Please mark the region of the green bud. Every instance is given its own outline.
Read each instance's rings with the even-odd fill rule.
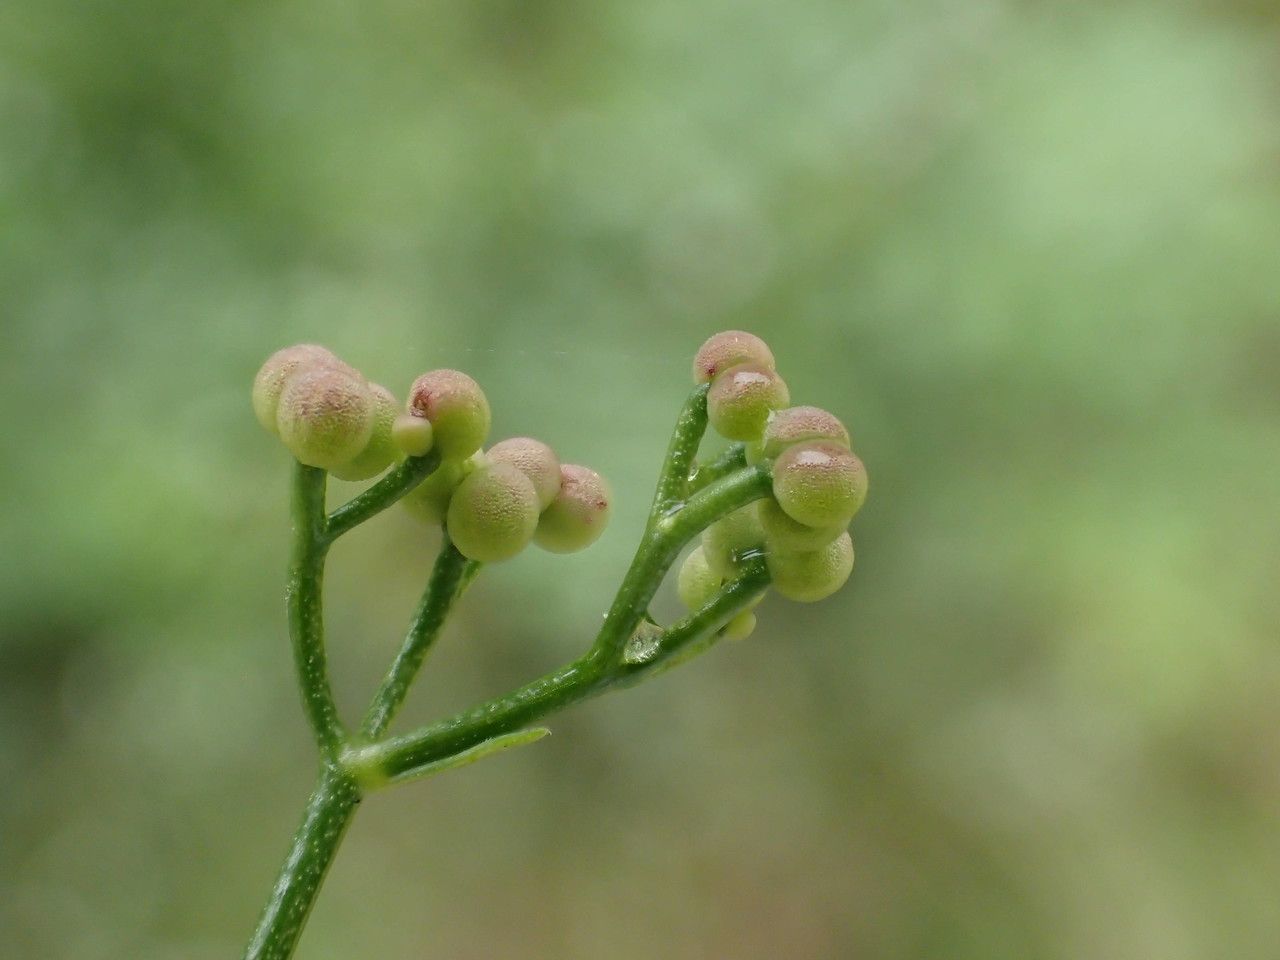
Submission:
[[[773,586],[782,596],[798,602],[816,602],[834,594],[847,580],[854,566],[854,552],[850,535],[846,532],[826,547],[816,551],[799,553],[769,552],[768,564]]]
[[[699,610],[713,598],[721,587],[722,579],[710,566],[703,547],[699,546],[687,556],[678,573],[676,587],[680,601],[690,611]]]
[[[447,512],[447,527],[449,535],[457,549],[470,559],[488,563],[498,562],[516,556],[531,541],[538,523],[539,512],[537,496],[532,483],[524,474],[510,464],[498,463],[479,467],[465,477],[453,494]]]
[[[752,363],[771,371],[776,369],[774,356],[765,342],[755,335],[741,331],[731,330],[718,333],[708,339],[697,352],[693,365],[693,378],[695,383],[711,382],[723,371],[730,367],[744,363]]]
[[[277,415],[280,397],[286,382],[294,373],[302,369],[323,366],[345,366],[336,355],[324,347],[313,344],[298,344],[278,350],[266,360],[256,375],[252,390],[252,402],[256,418],[265,430],[278,436]]]
[[[487,437],[491,421],[490,407],[483,391],[472,378],[456,370],[441,369],[425,373],[416,379],[410,389],[407,408],[409,413],[426,419],[432,423],[435,446],[444,460],[463,460],[480,448]]]
[[[553,501],[542,514],[537,526],[535,541],[542,548],[555,553],[571,553],[585,548],[598,539],[607,525],[611,512],[612,495],[608,485],[598,474],[583,465],[563,464],[560,470],[562,484]]]
[[[757,625],[757,616],[752,612],[748,610],[740,613],[730,620],[723,629],[725,639],[736,641],[745,639],[753,633]]]
[[[745,555],[760,551],[764,545],[764,536],[757,510],[757,505],[753,502],[734,511],[707,527],[702,533],[702,546],[711,569],[723,578],[731,578],[737,574]]]
[[[764,430],[761,452],[764,458],[771,459],[776,458],[787,448],[797,443],[815,440],[828,440],[847,449],[850,447],[850,437],[847,430],[840,420],[829,412],[815,406],[797,406],[775,411],[769,418]]]
[[[785,552],[803,552],[816,550],[824,547],[839,537],[845,530],[845,525],[838,524],[825,527],[810,527],[793,519],[771,497],[759,502],[758,513],[766,542],[770,550]]]
[[[401,499],[401,503],[413,516],[431,525],[442,525],[445,521],[452,496],[465,477],[483,464],[482,455],[478,453],[464,461],[445,461],[421,483]]]
[[[490,463],[508,463],[520,470],[533,484],[539,499],[540,509],[545,510],[555,498],[561,487],[560,463],[553,450],[546,443],[527,437],[516,437],[501,441],[487,451],[486,458]]]
[[[847,526],[866,498],[868,486],[867,473],[860,459],[843,447],[829,441],[812,441],[788,447],[775,461],[773,473],[773,491],[778,504],[795,521],[813,527]]]
[[[423,456],[432,450],[434,442],[434,432],[430,420],[404,412],[393,420],[391,431],[392,439],[397,448],[406,455],[414,457]]]
[[[279,398],[277,425],[280,438],[300,462],[329,470],[342,467],[362,451],[372,435],[375,401],[366,382],[357,372],[346,366],[316,366],[299,370],[287,379]]]
[[[731,440],[751,441],[760,439],[771,411],[786,406],[790,400],[788,388],[784,381],[772,370],[758,364],[740,364],[718,373],[710,388],[707,399],[708,418],[713,428],[722,436]]]
[[[399,450],[392,438],[392,427],[397,416],[398,404],[393,394],[383,386],[370,383],[368,387],[374,401],[375,406],[371,436],[361,453],[348,463],[332,469],[330,473],[342,480],[356,481],[370,478],[382,472],[398,458]]]

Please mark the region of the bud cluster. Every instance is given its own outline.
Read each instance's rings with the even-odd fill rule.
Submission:
[[[725,438],[744,442],[749,463],[772,462],[772,497],[744,506],[710,525],[703,533],[701,545],[687,557],[676,581],[681,601],[692,611],[704,605],[753,558],[764,556],[774,589],[789,599],[808,603],[829,597],[847,581],[854,563],[853,545],[847,527],[867,497],[867,473],[860,459],[850,451],[850,433],[834,414],[813,406],[791,406],[787,384],[777,375],[773,353],[762,340],[742,331],[727,331],[711,337],[696,354],[693,367],[695,382],[710,383],[707,396],[708,421]],[[726,626],[727,636],[743,635],[755,621],[749,611]]]
[[[491,426],[491,410],[485,394],[475,380],[458,370],[440,369],[421,374],[410,387],[403,413],[390,390],[367,381],[362,374],[322,346],[301,344],[279,350],[264,363],[253,383],[253,407],[262,426],[279,437],[299,462],[324,469],[344,480],[363,480],[375,476],[400,459],[438,453],[441,465],[401,500],[412,514],[432,524],[445,526],[458,550],[473,561],[496,562],[515,556],[533,541],[550,552],[567,553],[586,548],[602,534],[611,513],[612,495],[607,483],[589,467],[561,463],[549,445],[528,437],[510,438],[482,451]]]
[[[396,399],[386,388],[368,381],[361,373],[322,346],[301,343],[276,352],[261,366],[253,385],[252,399],[256,417],[264,428],[279,438],[296,458],[306,465],[323,468],[346,480],[367,479],[385,470],[398,456],[391,432],[396,412]]]
[[[529,437],[508,438],[481,452],[491,421],[488,401],[475,381],[458,371],[436,370],[419,377],[411,388],[407,416],[429,421],[443,464],[402,501],[410,512],[428,523],[445,526],[456,548],[470,559],[491,564],[514,557],[533,541],[553,552],[571,552],[590,546],[604,530],[610,515],[612,496],[603,479],[589,468],[562,463],[549,445]],[[412,424],[404,423],[401,431],[406,434]]]
[[[560,463],[551,447],[530,437],[504,439],[484,453],[477,452],[463,462],[445,461],[437,471],[402,501],[413,514],[430,523],[444,524],[457,549],[470,559],[490,563],[512,558],[532,542],[551,552],[571,553],[589,546],[603,533],[611,513],[612,494],[604,479],[587,467]]]

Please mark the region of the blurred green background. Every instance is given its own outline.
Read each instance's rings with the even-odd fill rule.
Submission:
[[[872,498],[853,528],[860,562],[848,589],[816,607],[767,600],[758,632],[648,686],[556,716],[550,740],[485,764],[370,798],[356,820],[299,951],[304,960],[530,958],[1019,958],[1274,958],[1280,927],[1280,83],[1280,9],[1259,0],[1185,2],[492,0],[465,3],[329,0],[8,0],[0,8],[0,358],[6,427],[0,535],[0,943],[22,960],[222,960],[240,955],[311,784],[313,753],[294,690],[280,599],[288,541],[286,453],[253,422],[248,384],[265,355],[295,340],[319,340],[400,393],[422,369],[457,365],[484,384],[495,410],[495,437],[531,432],[611,478],[619,504],[608,535],[582,556],[523,555],[480,579],[414,693],[404,723],[427,720],[505,690],[583,650],[633,549],[694,350],[715,329],[747,328],[770,340],[795,398],[844,415],[872,475]],[[397,644],[436,544],[396,510],[343,541],[329,568],[330,641],[342,707],[358,711]]]

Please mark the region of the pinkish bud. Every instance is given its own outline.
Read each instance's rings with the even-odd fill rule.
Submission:
[[[365,480],[382,472],[398,458],[399,450],[392,438],[392,428],[398,412],[398,404],[393,394],[383,386],[370,383],[368,389],[374,401],[374,412],[372,432],[363,450],[348,463],[332,468],[330,472],[339,479],[351,481]]]
[[[525,437],[516,437],[501,441],[489,449],[484,456],[489,463],[508,463],[520,470],[532,482],[537,493],[541,509],[545,510],[555,498],[561,487],[560,463],[551,447],[536,439]]]
[[[790,400],[787,385],[775,372],[758,364],[740,364],[718,373],[710,388],[707,397],[707,413],[712,427],[722,436],[730,440],[751,441],[760,440],[771,412],[787,405]]]
[[[277,426],[280,438],[301,463],[329,470],[342,467],[363,450],[372,433],[375,402],[366,382],[357,372],[346,366],[318,366],[300,370],[287,379],[280,395],[277,413]]]
[[[277,415],[280,396],[289,377],[299,370],[319,366],[346,366],[337,356],[324,347],[313,344],[298,344],[278,350],[266,360],[256,375],[252,390],[252,402],[256,418],[265,429],[274,435],[278,434]]]
[[[483,391],[473,379],[460,371],[442,369],[425,373],[417,378],[410,389],[407,408],[409,413],[426,419],[432,423],[435,447],[444,460],[463,460],[480,448],[487,437],[491,421],[490,407]]]
[[[753,363],[771,371],[776,369],[774,356],[765,342],[755,335],[742,331],[731,330],[718,333],[708,339],[697,352],[693,364],[693,378],[695,383],[711,382],[723,370],[742,363]]]
[[[586,548],[603,533],[610,516],[612,495],[607,484],[600,475],[586,467],[572,464],[563,464],[561,468],[561,487],[553,501],[541,515],[534,540],[540,547],[554,553],[570,553]]]

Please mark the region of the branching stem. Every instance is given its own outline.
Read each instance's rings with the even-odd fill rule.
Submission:
[[[442,628],[454,601],[465,588],[464,578],[470,567],[473,577],[479,568],[460,553],[446,536],[439,553],[429,582],[409,627],[403,645],[370,705],[361,728],[361,737],[372,742],[384,733],[394,714],[402,703],[426,656]]]
[[[326,473],[318,468],[296,464],[292,504],[294,547],[286,591],[286,604],[289,628],[304,708],[323,757],[332,763],[336,760],[345,742],[345,734],[337,712],[328,675],[322,605],[322,583],[328,543],[325,526],[325,499]]]
[[[756,558],[707,605],[669,627],[642,657],[627,657],[627,646],[665,575],[683,547],[712,522],[771,492],[770,465],[747,466],[741,445],[690,475],[707,422],[705,384],[693,390],[677,421],[641,542],[594,642],[583,656],[513,691],[457,715],[397,738],[381,739],[458,597],[476,576],[480,565],[469,561],[446,539],[402,646],[367,711],[356,743],[348,738],[338,716],[328,676],[323,636],[322,583],[327,548],[340,536],[395,503],[429,475],[440,462],[434,454],[406,460],[362,494],[325,516],[325,472],[299,465],[295,475],[293,505],[295,542],[287,593],[289,620],[305,710],[322,753],[321,775],[267,905],[245,954],[246,960],[288,960],[356,805],[367,790],[423,776],[538,739],[544,731],[522,729],[550,713],[615,687],[632,686],[711,646],[728,620],[750,607],[770,581],[763,560]]]

